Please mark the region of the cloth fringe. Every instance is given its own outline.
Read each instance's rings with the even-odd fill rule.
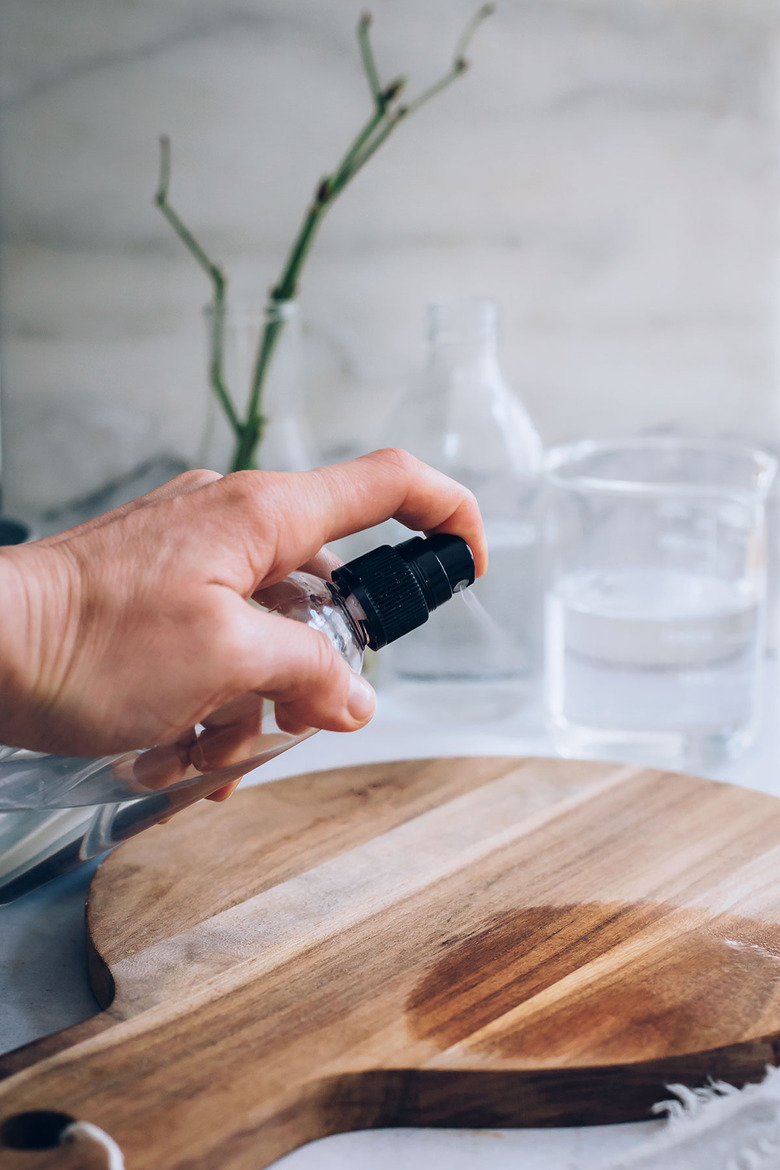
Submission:
[[[780,1170],[780,1069],[768,1065],[763,1082],[739,1089],[722,1081],[710,1081],[707,1085],[693,1089],[683,1085],[667,1085],[674,1098],[655,1105],[652,1112],[667,1115],[667,1126],[639,1149],[618,1161],[603,1165],[598,1170],[740,1170]]]

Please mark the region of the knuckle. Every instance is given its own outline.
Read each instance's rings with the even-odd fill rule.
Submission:
[[[190,489],[200,487],[216,481],[222,478],[219,472],[203,468],[201,469],[192,469],[185,472],[176,477],[172,482],[181,487]]]
[[[270,473],[252,470],[244,470],[226,474],[221,480],[220,489],[228,504],[241,505],[254,504],[260,496],[267,493],[271,485],[271,478]]]
[[[459,484],[463,495],[464,500],[474,507],[474,509],[480,510],[477,499],[473,491],[466,487]]]
[[[389,463],[395,467],[399,473],[406,475],[419,467],[419,461],[405,449],[398,447],[387,447],[374,452],[374,456],[378,457]]]

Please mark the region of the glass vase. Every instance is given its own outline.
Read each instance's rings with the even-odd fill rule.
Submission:
[[[244,419],[250,396],[262,331],[268,324],[279,329],[267,368],[260,401],[260,410],[265,422],[254,465],[265,470],[286,471],[310,470],[321,462],[306,414],[302,377],[302,343],[299,308],[296,302],[268,303],[264,308],[242,303],[228,310],[225,317],[223,340],[223,361],[224,381],[236,405],[239,416]],[[213,389],[210,385],[203,438],[196,456],[197,465],[225,473],[233,469],[238,440]],[[209,361],[213,352],[214,310],[210,305],[205,311]]]

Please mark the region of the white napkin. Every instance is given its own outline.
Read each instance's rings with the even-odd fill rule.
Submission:
[[[693,1090],[681,1085],[667,1086],[677,1099],[663,1102],[654,1107],[654,1113],[667,1113],[668,1123],[663,1130],[630,1155],[601,1166],[598,1170],[780,1170],[780,1069],[768,1066],[765,1079],[759,1084],[750,1084],[741,1090],[720,1081]]]

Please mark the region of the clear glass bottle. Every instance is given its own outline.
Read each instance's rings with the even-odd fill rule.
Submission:
[[[159,747],[94,759],[64,757],[0,747],[0,903],[9,901],[210,794],[313,734],[314,728],[294,736],[277,728],[272,702],[251,695],[249,723],[232,728],[232,741],[226,744],[223,732],[210,738],[208,726],[199,725],[181,738],[177,747]],[[252,600],[268,611],[307,624],[323,633],[354,671],[360,671],[366,647],[377,650],[426,622],[432,611],[474,581],[474,562],[467,544],[459,537],[439,533],[427,539],[416,536],[394,547],[384,545],[334,570],[331,582],[298,572],[257,593]]]
[[[497,358],[497,306],[490,299],[471,298],[430,305],[427,316],[428,360],[421,379],[401,401],[388,425],[387,438],[472,489],[479,503],[488,537],[489,572],[477,582],[466,604],[459,602],[411,643],[397,645],[382,658],[379,677],[418,709],[445,718],[499,718],[522,705],[541,673],[542,621],[541,543],[538,508],[542,454],[542,442],[523,406],[504,381]]]

